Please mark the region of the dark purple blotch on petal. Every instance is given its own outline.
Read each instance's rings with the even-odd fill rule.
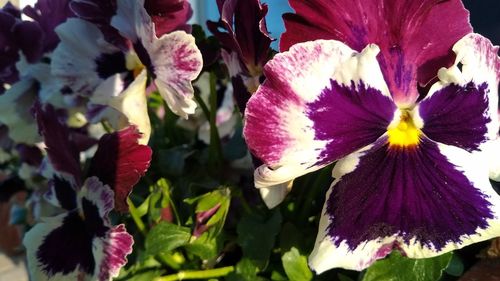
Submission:
[[[77,208],[77,195],[73,185],[68,181],[61,177],[54,176],[51,183],[53,185],[53,189],[57,200],[62,208],[66,210],[71,211]]]
[[[476,85],[472,82],[463,86],[451,84],[436,92],[430,97],[422,101],[419,105],[419,113],[424,122],[423,132],[431,139],[435,141],[459,147],[469,151],[477,150],[480,144],[488,140],[487,134],[488,130],[486,125],[492,121],[487,114],[489,103],[488,94],[490,90],[486,83]]]
[[[46,236],[39,248],[36,254],[38,261],[41,265],[44,271],[50,276],[60,273],[64,275],[79,269],[90,275],[94,274],[96,263],[93,253],[93,239],[100,237],[104,237],[109,228],[105,226],[103,221],[99,214],[98,208],[91,202],[84,198],[82,200],[82,206],[84,218],[76,211],[71,212],[64,218],[61,226],[55,229]]]
[[[148,72],[152,77],[152,79],[156,79],[156,75],[154,67],[149,54],[140,40],[133,44],[134,49],[136,53],[143,65],[147,68]]]
[[[487,219],[494,218],[489,203],[481,192],[440,152],[436,143],[424,137],[418,146],[402,148],[389,147],[386,138],[381,138],[361,157],[355,170],[343,176],[333,188],[327,202],[326,214],[332,221],[328,228],[328,235],[334,238],[332,242],[338,246],[342,241],[346,242],[350,249],[354,249],[365,241],[398,234],[408,244],[413,237],[424,246],[439,250],[451,242],[459,243],[462,236],[475,234],[477,228],[484,229],[488,226]]]
[[[117,4],[116,0],[72,0],[70,3],[70,8],[76,16],[80,18],[95,24],[101,31],[106,41],[116,46],[124,51],[128,51],[128,44],[126,39],[121,36],[117,29],[116,29],[110,25],[112,17],[116,14],[117,8]]]
[[[325,148],[320,155],[321,158],[318,164],[325,164],[345,156],[375,141],[386,132],[388,126],[393,118],[396,107],[392,100],[388,97],[383,95],[380,91],[374,88],[367,86],[362,82],[357,85],[353,82],[348,86],[339,84],[335,81],[331,79],[331,86],[325,89],[315,101],[307,105],[307,115],[313,122],[313,128],[315,132],[315,139],[328,142]]]
[[[115,74],[120,73],[127,72],[125,56],[123,52],[117,52],[115,53],[107,54],[105,53],[100,55],[96,60],[96,70],[100,78],[105,79]]]

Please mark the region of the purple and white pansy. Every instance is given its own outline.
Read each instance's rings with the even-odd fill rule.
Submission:
[[[190,81],[196,79],[203,66],[201,53],[197,47],[193,36],[183,31],[175,31],[165,34],[158,38],[155,31],[155,26],[152,21],[150,16],[144,7],[144,1],[125,0],[118,2],[116,15],[111,19],[111,25],[117,29],[121,35],[131,41],[134,50],[142,66],[147,69],[160,94],[166,101],[170,109],[176,114],[184,118],[193,113],[196,107],[194,100],[194,91]]]
[[[183,118],[193,113],[196,106],[191,83],[201,71],[202,65],[201,53],[196,46],[194,37],[183,31],[173,31],[158,38],[155,32],[155,26],[144,6],[144,1],[119,1],[114,4],[110,1],[109,5],[98,5],[90,1],[75,1],[72,6],[83,19],[70,19],[56,29],[61,41],[54,53],[52,64],[52,73],[63,80],[68,88],[78,95],[89,97],[92,103],[108,105],[122,113],[128,118],[130,123],[137,126],[142,134],[141,143],[148,143],[151,129],[147,108],[147,78],[151,77],[153,83],[172,111]],[[88,9],[102,9],[102,20],[90,19]],[[116,36],[122,36],[119,41]]]
[[[50,182],[50,191],[43,196],[46,200],[62,211],[58,215],[44,218],[27,233],[23,242],[26,248],[30,275],[32,280],[110,280],[118,275],[119,271],[127,262],[126,256],[132,252],[133,237],[127,233],[124,224],[115,226],[110,222],[109,213],[113,210],[124,212],[128,211],[126,199],[134,186],[149,167],[152,152],[149,147],[138,143],[140,135],[134,125],[120,131],[103,135],[100,139],[95,153],[86,172],[82,170],[79,157],[79,145],[77,137],[60,121],[56,111],[51,105],[43,106],[36,102],[33,111],[38,123],[39,130],[44,139],[49,160],[54,169],[53,176]]]
[[[320,169],[338,160],[333,171],[334,180],[326,196],[315,247],[309,259],[310,267],[318,273],[337,267],[361,270],[397,249],[410,258],[431,257],[500,235],[500,196],[491,188],[487,150],[498,136],[498,89],[500,77],[500,61],[497,49],[487,39],[468,30],[452,11],[466,16],[467,12],[459,1],[425,1],[418,5],[409,5],[410,9],[400,9],[401,1],[307,1],[291,1],[298,14],[286,18],[288,29],[280,43],[288,50],[275,56],[264,68],[266,80],[247,104],[244,134],[251,151],[265,163],[255,171],[255,182],[269,207],[281,203],[295,177]],[[314,26],[326,18],[311,16],[324,11],[332,12],[328,17],[340,27]],[[300,43],[296,34],[309,29],[315,31],[306,33],[311,41]],[[362,14],[366,21],[351,22]],[[379,16],[394,10],[393,17]],[[435,25],[439,30],[424,32]],[[321,10],[313,4],[328,6]],[[346,2],[342,10],[338,2]]]
[[[75,190],[67,183],[63,185],[64,180],[58,180],[63,187],[56,191],[56,196],[66,212],[54,217],[45,218],[37,224],[26,234],[23,242],[26,248],[30,275],[33,280],[93,280],[106,281],[117,276],[121,267],[125,265],[127,261],[126,256],[132,252],[133,237],[126,232],[124,225],[113,226],[107,217],[114,205],[114,195],[110,187],[101,183],[97,177],[90,177],[85,182],[80,190]]]

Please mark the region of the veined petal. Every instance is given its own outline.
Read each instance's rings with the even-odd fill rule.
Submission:
[[[460,148],[436,143],[423,137],[417,147],[403,148],[388,148],[387,137],[382,137],[373,145],[357,152],[339,161],[334,170],[335,181],[327,195],[315,248],[310,258],[310,266],[319,273],[335,267],[359,270],[366,268],[378,259],[383,258],[393,250],[399,250],[405,255],[411,258],[424,258],[434,256],[500,235],[499,205],[500,197],[494,192],[488,179],[488,170],[484,154],[476,153],[472,154]]]
[[[191,83],[199,74],[203,66],[202,56],[200,51],[197,47],[193,36],[183,31],[176,31],[162,35],[159,39],[156,35],[154,25],[150,17],[144,7],[144,1],[126,0],[118,2],[118,9],[117,14],[112,20],[112,25],[120,31],[125,36],[133,42],[134,48],[139,58],[152,77],[161,95],[166,101],[170,109],[176,114],[184,118],[193,113],[196,107],[193,97],[194,90]]]
[[[438,76],[441,80],[431,87],[429,95],[419,103],[419,112],[424,124],[423,132],[430,138],[436,141],[460,147],[470,151],[479,149],[485,142],[496,138],[498,131],[498,90],[500,78],[500,59],[498,55],[498,47],[494,47],[488,39],[476,34],[469,34],[454,45],[453,50],[457,56],[455,64],[448,69],[444,68],[440,69]],[[461,70],[457,65],[462,64]]]
[[[352,152],[373,142],[384,133],[394,115],[395,105],[390,97],[375,58],[378,50],[376,46],[370,45],[359,54],[337,41],[319,40],[295,45],[289,51],[276,55],[265,67],[266,81],[252,97],[247,105],[245,115],[246,119],[244,133],[248,145],[251,151],[270,168],[259,167],[259,177],[256,177],[256,186],[262,188],[287,182],[301,175],[318,169]]]
[[[194,90],[191,82],[197,78],[202,69],[203,65],[202,56],[200,51],[197,47],[193,36],[182,31],[177,31],[164,35],[157,40],[153,41],[148,50],[153,64],[155,79],[154,81],[162,97],[166,100],[169,107],[175,114],[187,119],[187,114],[193,114],[197,105],[194,101]]]
[[[343,42],[356,51],[361,51],[366,45],[373,43],[380,46],[381,52],[378,58],[384,75],[395,101],[401,105],[409,105],[418,99],[417,83],[426,84],[433,78],[440,67],[450,65],[453,60],[453,55],[450,51],[454,43],[472,30],[468,20],[468,13],[460,0],[424,0],[420,1],[406,0],[397,1],[391,0],[344,0],[336,1],[314,0],[307,1],[299,0],[291,0],[290,4],[297,14],[288,14],[284,15],[286,31],[282,36],[279,47],[282,51],[299,42],[321,39],[334,39]]]

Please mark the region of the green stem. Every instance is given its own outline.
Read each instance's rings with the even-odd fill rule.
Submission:
[[[127,202],[129,206],[130,213],[137,227],[142,234],[146,235],[146,228],[139,214],[137,209],[130,198],[127,198]]]
[[[195,271],[181,271],[177,273],[161,277],[156,278],[155,281],[175,281],[179,280],[200,279],[208,279],[217,277],[221,277],[225,276],[234,271],[234,267],[231,266],[224,267],[215,269]]]

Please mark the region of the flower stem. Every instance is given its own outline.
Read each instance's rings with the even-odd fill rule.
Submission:
[[[200,279],[206,279],[225,276],[234,271],[234,266],[228,266],[224,267],[215,269],[195,271],[181,271],[177,273],[161,277],[156,278],[155,281],[175,281],[179,280]]]
[[[137,209],[130,198],[127,198],[127,202],[129,206],[130,213],[138,229],[142,234],[146,235],[145,225],[144,224],[139,214],[138,213]]]

